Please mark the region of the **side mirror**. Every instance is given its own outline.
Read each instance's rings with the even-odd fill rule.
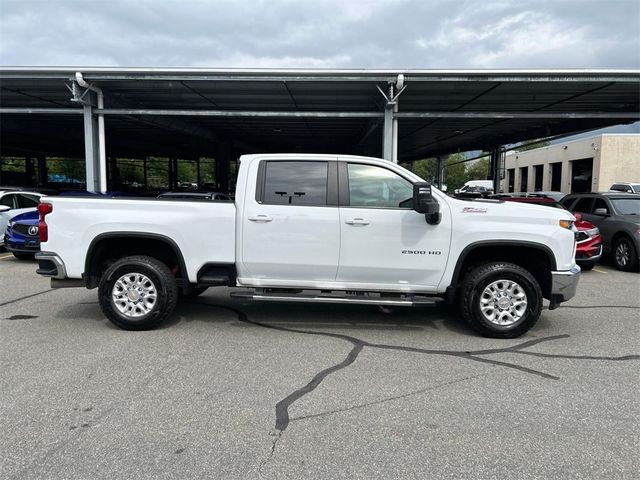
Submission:
[[[574,216],[576,220],[577,221],[582,221],[582,214],[577,212],[572,214],[574,215]]]
[[[596,208],[593,213],[595,215],[604,216],[608,216],[609,214],[608,210],[605,208]]]
[[[413,205],[416,212],[425,214],[426,223],[434,225],[440,223],[440,212],[439,203],[433,198],[430,184],[426,182],[415,183],[413,187]]]
[[[0,213],[8,211],[11,209],[9,206],[4,205],[0,205]]]

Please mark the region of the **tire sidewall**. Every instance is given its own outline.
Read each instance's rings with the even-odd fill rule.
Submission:
[[[513,331],[518,331],[523,329],[528,330],[527,326],[531,321],[535,322],[539,314],[541,298],[538,291],[532,282],[518,271],[508,267],[504,267],[499,270],[490,271],[481,276],[473,289],[471,297],[471,312],[478,322],[487,330],[500,334],[506,334]],[[516,282],[525,291],[527,298],[527,307],[524,315],[516,322],[510,325],[503,326],[495,324],[486,319],[483,314],[480,307],[480,298],[485,288],[490,284],[499,280],[510,280]]]
[[[621,237],[615,242],[613,250],[613,262],[616,268],[617,269],[623,271],[632,271],[637,268],[638,258],[638,254],[632,241],[625,237]],[[629,250],[629,262],[624,266],[618,264],[617,256],[617,252],[618,246],[624,242]]]
[[[168,286],[163,279],[163,275],[154,264],[132,259],[128,263],[119,265],[115,264],[107,270],[104,277],[99,286],[99,295],[101,304],[105,313],[112,322],[121,327],[127,329],[142,329],[149,328],[155,325],[165,309],[169,298]],[[156,301],[151,311],[142,316],[133,318],[126,316],[119,311],[115,305],[112,296],[112,291],[117,280],[127,274],[134,274],[137,273],[147,276],[155,286],[157,293]]]

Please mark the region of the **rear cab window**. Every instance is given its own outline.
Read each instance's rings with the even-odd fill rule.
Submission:
[[[256,200],[260,203],[272,205],[325,206],[329,205],[328,198],[329,161],[304,161],[274,160],[261,162],[256,195]]]

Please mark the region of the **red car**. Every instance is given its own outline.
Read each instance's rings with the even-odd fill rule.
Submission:
[[[575,225],[578,231],[576,234],[576,261],[582,270],[591,270],[601,257],[602,253],[602,238],[599,230],[595,225],[590,222],[583,220],[580,213],[574,213],[576,220]],[[552,198],[540,195],[541,196],[508,196],[501,195],[497,196],[500,200],[535,204],[559,208],[565,208]]]

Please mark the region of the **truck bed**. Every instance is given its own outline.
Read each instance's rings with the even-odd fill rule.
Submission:
[[[46,217],[49,233],[48,241],[40,246],[42,251],[55,251],[65,259],[68,278],[81,278],[85,268],[85,259],[91,243],[105,236],[134,236],[138,234],[152,234],[167,238],[176,244],[184,258],[188,277],[191,282],[196,282],[198,270],[206,263],[212,262],[233,264],[235,260],[235,205],[230,202],[216,202],[203,200],[131,199],[127,198],[46,197],[46,202],[53,204],[53,211]]]

